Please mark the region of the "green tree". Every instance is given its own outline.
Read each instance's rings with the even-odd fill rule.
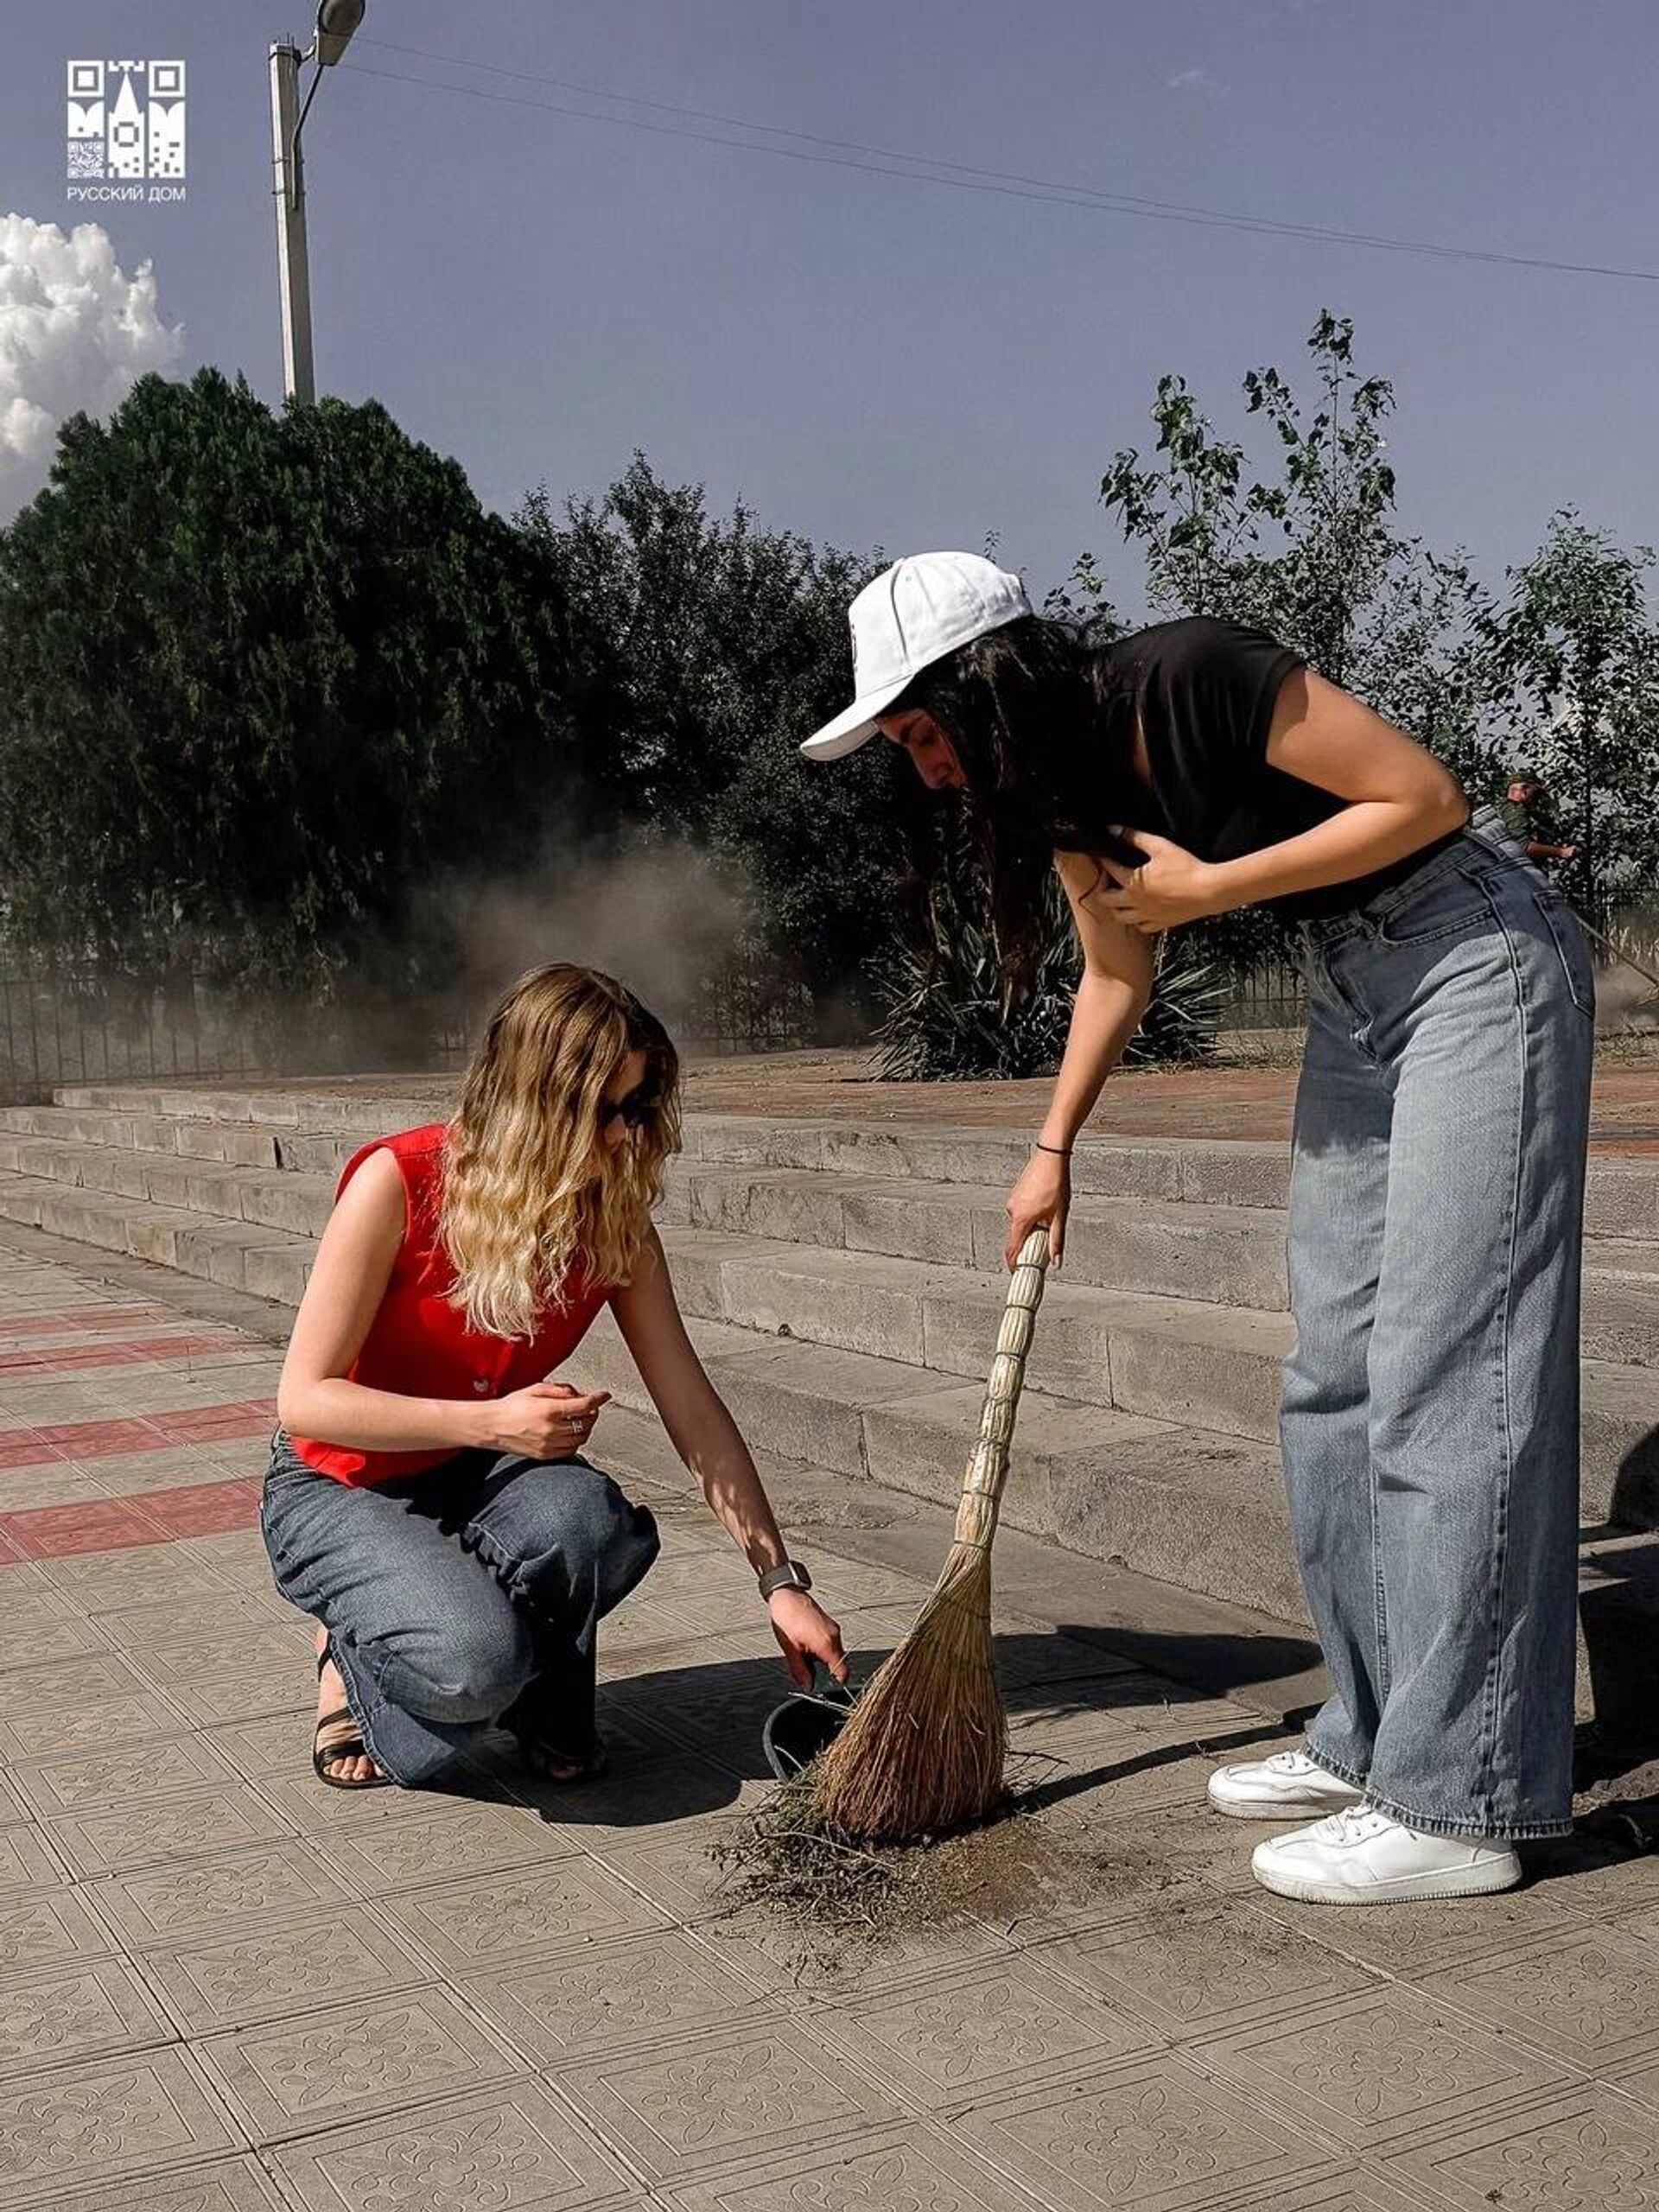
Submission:
[[[1148,601],[1158,615],[1210,613],[1268,631],[1306,656],[1313,667],[1418,737],[1478,786],[1491,779],[1492,676],[1487,632],[1490,603],[1462,556],[1440,557],[1395,524],[1395,481],[1383,433],[1395,406],[1392,385],[1355,366],[1352,322],[1322,310],[1306,340],[1315,393],[1305,403],[1278,368],[1251,370],[1242,381],[1247,411],[1270,429],[1275,466],[1253,472],[1243,444],[1219,437],[1182,378],[1163,377],[1151,412],[1159,434],[1154,460],[1122,448],[1102,479],[1101,499],[1144,560]],[[1245,912],[1198,927],[1216,955],[1243,964],[1271,956],[1279,936],[1266,917]]]
[[[407,437],[377,403],[269,410],[245,385],[205,368],[188,385],[146,375],[104,425],[81,414],[65,423],[49,485],[0,538],[0,868],[15,935],[111,964],[157,969],[186,959],[256,990],[316,991],[348,968],[408,982],[443,969],[446,932],[417,895],[434,871],[484,857],[508,869],[531,854],[553,791],[573,797],[582,778],[567,680],[575,654],[559,575],[540,545],[480,507],[459,467]]]
[[[578,620],[606,641],[589,656],[610,671],[606,697],[585,702],[590,745],[604,741],[613,759],[613,803],[632,830],[694,846],[747,887],[753,944],[806,984],[827,1024],[863,998],[862,963],[891,931],[894,884],[905,864],[888,747],[874,746],[830,771],[800,758],[798,741],[845,702],[849,679],[846,606],[872,572],[870,564],[790,533],[764,531],[741,503],[727,518],[710,515],[702,486],[669,486],[640,454],[606,495],[556,510],[544,487],[529,496],[515,518],[550,561]]]
[[[1549,787],[1561,841],[1577,845],[1576,856],[1557,871],[1563,887],[1591,918],[1604,925],[1614,904],[1648,893],[1659,875],[1659,823],[1654,796],[1659,786],[1659,634],[1649,613],[1644,581],[1656,556],[1645,545],[1627,551],[1567,509],[1553,517],[1544,543],[1530,561],[1508,572],[1508,597],[1484,626],[1494,662],[1511,694],[1510,761],[1531,768]]]

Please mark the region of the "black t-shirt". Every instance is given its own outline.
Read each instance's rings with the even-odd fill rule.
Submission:
[[[1215,618],[1198,615],[1158,625],[1116,641],[1107,651],[1122,698],[1138,710],[1154,787],[1149,801],[1136,779],[1121,798],[1124,823],[1165,836],[1207,861],[1228,861],[1295,836],[1343,810],[1348,802],[1272,766],[1265,758],[1268,735],[1280,688],[1302,658],[1262,632]],[[1449,838],[1361,878],[1266,902],[1271,912],[1291,922],[1348,912],[1408,875]]]

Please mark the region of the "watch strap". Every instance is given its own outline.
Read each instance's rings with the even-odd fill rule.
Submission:
[[[787,1560],[779,1565],[766,1571],[758,1577],[758,1587],[762,1599],[767,1599],[779,1589],[792,1588],[806,1591],[811,1588],[811,1579],[806,1568],[796,1560]]]

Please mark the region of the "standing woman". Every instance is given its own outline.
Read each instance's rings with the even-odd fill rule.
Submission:
[[[1147,1003],[1159,931],[1261,903],[1298,926],[1309,993],[1308,1036],[1296,1108],[1288,1251],[1297,1344],[1286,1366],[1280,1431],[1294,1539],[1306,1596],[1335,1688],[1298,1751],[1216,1773],[1209,1796],[1224,1814],[1313,1823],[1257,1847],[1253,1871],[1269,1889],[1318,1902],[1381,1903],[1501,1891],[1521,1878],[1515,1843],[1569,1829],[1576,1606],[1580,1242],[1593,1026],[1593,976],[1574,918],[1487,809],[1472,817],[1457,782],[1426,750],[1262,633],[1203,616],[1160,624],[1097,649],[1033,613],[1019,580],[975,556],[942,552],[897,563],[852,603],[856,700],[801,750],[834,760],[879,734],[903,747],[930,788],[965,791],[980,827],[999,944],[1010,977],[1028,974],[1042,938],[1044,879],[1052,866],[1065,889],[1084,959],[1062,1065],[1034,1153],[1008,1199],[1010,1257],[1033,1225],[1047,1223],[1058,1259],[1070,1200],[1068,1154]]]
[[[646,1573],[659,1549],[654,1519],[583,1456],[607,1395],[552,1380],[607,1303],[674,1445],[752,1567],[786,1664],[804,1686],[816,1658],[845,1678],[839,1630],[810,1596],[807,1572],[788,1558],[751,1455],[687,1338],[651,1211],[679,1133],[677,1053],[662,1026],[625,987],[594,969],[555,963],[524,976],[496,1007],[467,1075],[456,1118],[364,1145],[346,1164],[298,1314],[283,1372],[261,1524],[279,1589],[318,1621],[319,1709],[312,1764],[320,1780],[340,1789],[424,1783],[494,1724],[509,1730],[536,1770],[555,1782],[580,1782],[603,1770],[594,1721],[596,1625]]]

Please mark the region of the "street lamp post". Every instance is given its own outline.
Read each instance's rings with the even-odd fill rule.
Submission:
[[[284,394],[309,405],[315,397],[301,131],[324,68],[337,64],[364,16],[365,0],[320,0],[313,45],[305,55],[290,41],[273,42],[269,49],[274,178],[273,195],[276,199]],[[298,102],[299,69],[307,59],[315,59],[316,68],[302,107]]]

